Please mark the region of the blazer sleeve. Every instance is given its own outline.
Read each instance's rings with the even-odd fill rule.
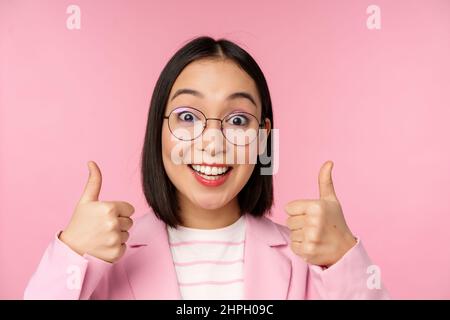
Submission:
[[[381,280],[381,275],[380,268],[372,263],[360,239],[357,236],[357,243],[337,262],[328,268],[314,265],[308,265],[308,275],[306,293],[306,299],[368,299],[372,300],[377,299],[391,299]]]
[[[107,262],[87,254],[81,256],[73,250],[58,238],[59,232],[58,232],[45,251],[36,270],[30,279],[24,292],[24,300],[37,299],[57,299],[61,300],[76,299],[84,300],[90,298],[92,294],[96,291],[96,296],[101,297],[101,292],[105,292],[102,288],[98,288],[101,278],[106,274],[113,264]]]

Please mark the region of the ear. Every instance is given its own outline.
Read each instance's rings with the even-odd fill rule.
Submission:
[[[265,118],[264,123],[264,128],[260,128],[260,130],[258,136],[258,155],[262,155],[265,151],[267,144],[269,135],[271,131],[271,122],[269,118]]]

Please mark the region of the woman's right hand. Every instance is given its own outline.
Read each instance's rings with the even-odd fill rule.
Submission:
[[[80,255],[87,254],[94,256],[107,262],[113,263],[117,261],[124,255],[126,248],[126,242],[129,237],[128,231],[132,226],[133,222],[130,217],[134,212],[134,208],[130,203],[119,201],[98,201],[101,188],[102,180],[101,171],[95,162],[89,160],[88,164],[89,170],[89,178],[82,196],[75,209],[70,222],[64,231],[60,234],[59,239]]]

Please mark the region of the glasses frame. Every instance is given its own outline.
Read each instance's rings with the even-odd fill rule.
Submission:
[[[266,126],[258,120],[257,117],[250,113],[241,111],[237,112],[232,112],[224,116],[222,119],[218,118],[209,118],[201,111],[195,108],[191,107],[184,106],[182,107],[178,107],[172,110],[168,115],[162,118],[169,120],[167,122],[169,130],[173,136],[177,139],[181,141],[192,141],[202,136],[206,128],[207,128],[208,120],[213,120],[220,121],[221,125],[221,130],[222,134],[227,141],[234,145],[239,146],[246,146],[252,143],[258,136],[258,135],[251,141],[243,145],[239,144],[235,144],[233,141],[228,140],[224,132],[223,121],[227,119],[231,115],[235,113],[238,114],[244,114],[248,115],[252,117],[256,120],[258,124],[258,128],[263,128]],[[203,128],[199,135],[191,139],[181,139],[176,136],[173,132],[171,126],[170,128],[170,123],[169,118],[173,112],[179,109],[186,109],[184,108],[192,109],[200,113],[204,117],[205,121],[203,121]]]

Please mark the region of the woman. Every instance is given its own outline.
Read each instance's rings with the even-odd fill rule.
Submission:
[[[382,285],[371,285],[367,270],[372,264],[359,239],[353,235],[346,223],[332,184],[331,171],[333,163],[327,160],[319,172],[320,200],[293,200],[285,208],[289,216],[286,228],[265,217],[273,205],[272,175],[264,173],[260,156],[270,153],[273,122],[271,99],[265,77],[254,59],[244,50],[230,41],[201,37],[190,41],[172,57],[163,70],[154,89],[149,113],[142,157],[142,178],[144,194],[152,210],[133,223],[131,216],[135,211],[132,205],[122,201],[99,201],[102,174],[95,162],[89,162],[89,180],[68,226],[51,242],[25,291],[25,298],[84,299],[367,299],[389,298]]]

